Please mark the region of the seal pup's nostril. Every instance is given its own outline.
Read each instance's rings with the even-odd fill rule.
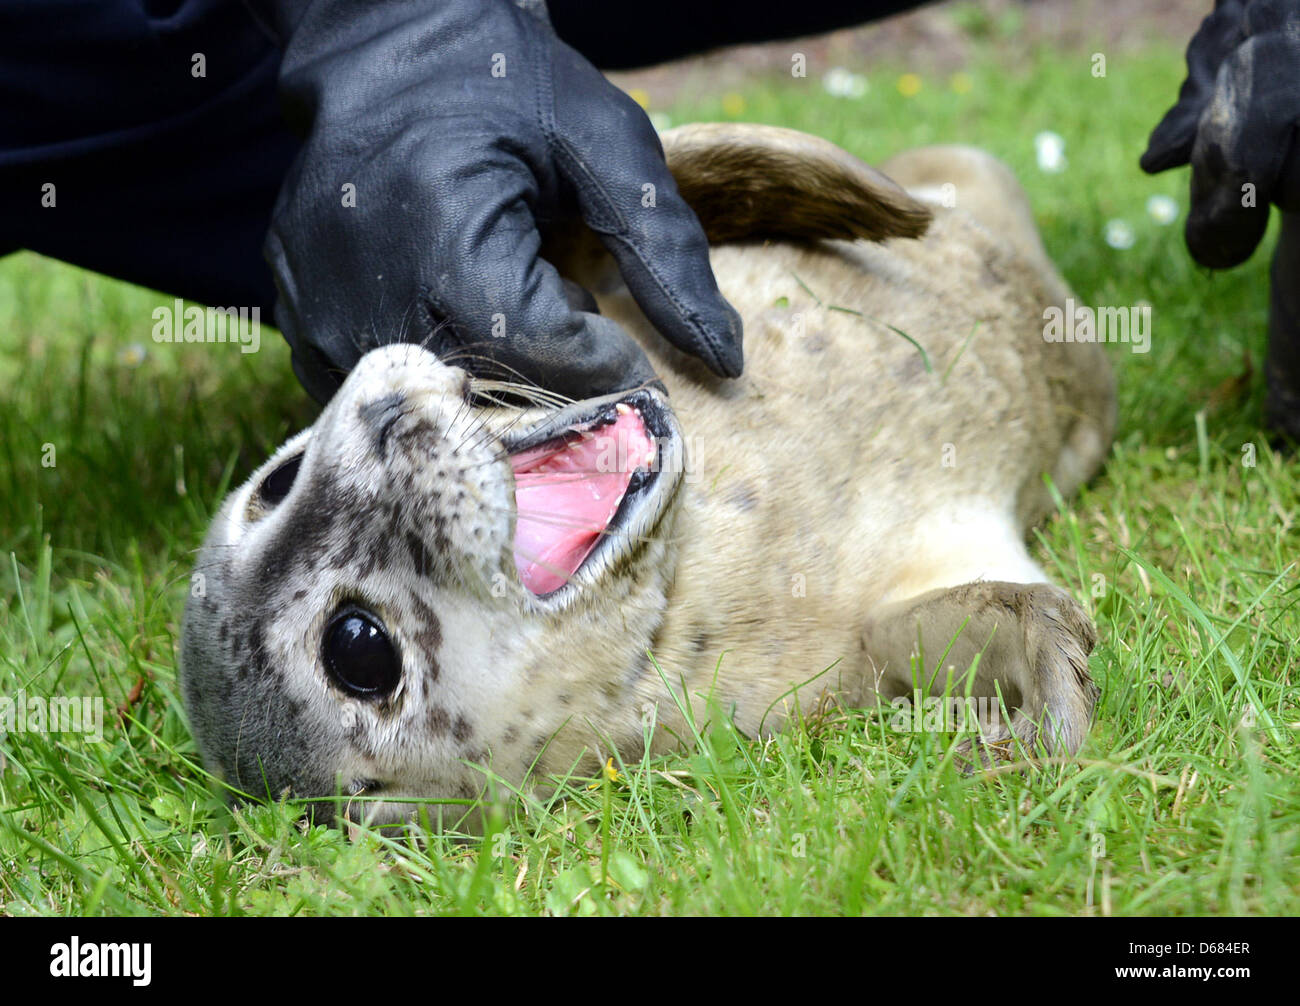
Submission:
[[[394,392],[362,405],[358,411],[358,416],[371,436],[374,449],[382,460],[386,455],[386,441],[393,427],[402,416],[405,403],[405,396],[399,392]]]

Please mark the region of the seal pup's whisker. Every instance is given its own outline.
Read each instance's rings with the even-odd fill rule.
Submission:
[[[559,408],[573,403],[572,399],[536,386],[531,386],[516,382],[476,378],[471,379],[471,389],[474,394],[482,394],[497,391],[528,399],[538,405]],[[507,400],[499,400],[501,407],[515,407]]]
[[[507,424],[503,427],[496,427],[491,425],[489,416],[486,411],[477,429],[482,431],[482,436],[478,437],[471,446],[476,447],[481,446],[490,439],[500,439],[504,437],[528,416],[529,409],[520,408],[517,415]],[[477,431],[472,428],[466,440]],[[457,448],[458,450],[466,446],[464,440]]]
[[[554,391],[546,389],[537,384],[516,368],[497,359],[491,355],[471,352],[472,346],[477,344],[467,344],[441,355],[442,362],[449,364],[465,360],[481,364],[485,369],[490,367],[508,375],[513,375],[523,386],[536,389],[546,395],[559,398],[565,404],[572,404],[575,400]],[[472,380],[494,380],[494,378],[472,371],[473,375]],[[479,343],[484,346],[489,343]]]
[[[492,418],[485,412],[478,420],[473,423],[457,445],[451,449],[453,454],[459,453],[469,445],[471,440],[475,438],[487,427]]]
[[[499,440],[511,432],[524,420],[526,413],[522,412],[503,427],[487,429],[483,436],[476,440],[473,446],[478,447],[483,446],[488,440],[493,439]],[[493,460],[510,455],[507,449],[499,453],[495,453],[491,456]]]
[[[515,428],[527,415],[526,411],[521,410],[510,422],[503,427],[494,427],[485,420],[482,426],[483,434],[474,441],[472,447],[476,448],[484,444],[490,439],[500,440]]]

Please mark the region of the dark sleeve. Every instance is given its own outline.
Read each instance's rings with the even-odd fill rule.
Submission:
[[[24,247],[130,281],[212,304],[261,304],[269,314],[275,291],[260,250],[274,199],[299,143],[281,121],[276,82],[280,53],[269,32],[242,0],[0,0],[0,254]],[[640,11],[612,0],[547,0],[557,32],[599,66],[610,68],[643,65],[738,42],[801,36],[878,18],[916,5],[915,0],[662,0]],[[41,206],[42,185],[56,185],[57,209]]]
[[[559,36],[602,69],[624,69],[657,63],[729,45],[803,37],[877,20],[921,5],[926,0],[658,0],[638,6],[624,0],[546,0],[552,22]]]
[[[211,304],[261,306],[269,316],[275,290],[260,251],[270,210],[298,143],[281,124],[275,84],[280,52],[240,0],[0,0],[0,253],[27,248],[113,276]],[[54,186],[54,207],[42,203],[45,186]]]

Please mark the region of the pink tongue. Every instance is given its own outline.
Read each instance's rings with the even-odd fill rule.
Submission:
[[[510,458],[515,474],[517,522],[514,555],[522,582],[537,595],[558,589],[571,577],[598,542],[617,509],[635,470],[652,462],[655,447],[637,410],[620,410],[615,422],[592,432],[549,443]]]

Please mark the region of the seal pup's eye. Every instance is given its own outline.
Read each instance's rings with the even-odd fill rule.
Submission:
[[[301,465],[303,454],[300,453],[276,467],[263,481],[259,489],[259,496],[262,503],[269,507],[277,505],[287,496],[293,485]]]
[[[370,613],[354,606],[338,613],[326,627],[323,643],[323,657],[326,668],[332,679],[346,691],[358,697],[379,698],[390,694],[398,685],[401,675],[401,664],[395,649],[381,621]]]

